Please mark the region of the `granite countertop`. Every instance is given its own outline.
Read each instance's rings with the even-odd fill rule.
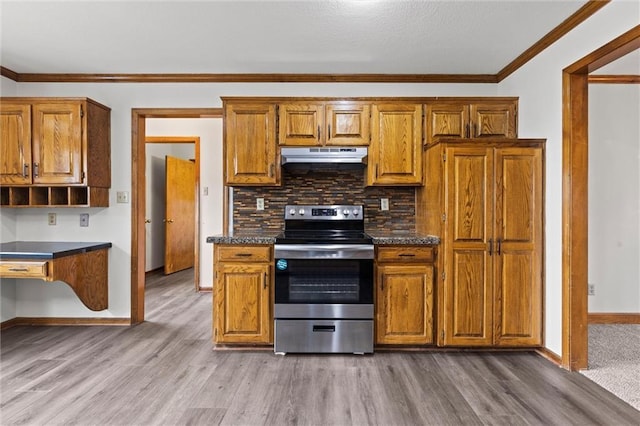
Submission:
[[[0,259],[4,260],[17,259],[53,259],[112,247],[112,242],[66,242],[44,241],[14,241],[12,242],[0,243]]]
[[[430,235],[418,234],[410,232],[396,233],[387,233],[375,232],[373,233],[368,233],[373,239],[373,244],[384,245],[396,244],[417,245],[436,245],[440,243],[439,237]],[[206,242],[216,244],[275,244],[276,235],[272,234],[267,234],[257,233],[249,235],[235,235],[231,236],[223,235],[216,235],[207,237]]]
[[[276,234],[268,234],[256,233],[251,235],[237,234],[232,236],[222,235],[216,235],[207,237],[206,242],[216,244],[275,244]]]
[[[378,231],[367,232],[373,239],[373,243],[376,245],[403,245],[401,244],[410,245],[438,245],[440,242],[440,238],[436,236],[416,233],[414,232],[406,232],[396,233],[392,232],[386,233]]]

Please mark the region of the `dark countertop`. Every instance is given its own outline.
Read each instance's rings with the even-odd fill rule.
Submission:
[[[65,242],[43,241],[14,241],[12,242],[0,243],[0,260],[23,259],[53,259],[112,247],[112,242]]]
[[[436,245],[440,243],[439,237],[428,235],[418,234],[410,232],[404,232],[402,233],[368,233],[373,239],[373,243],[379,245],[403,244],[410,245]],[[206,242],[216,244],[274,244],[277,236],[269,234],[257,234],[253,235],[236,235],[232,236],[218,235],[207,237]]]
[[[438,245],[440,242],[440,238],[436,236],[416,233],[412,232],[407,232],[395,233],[391,232],[387,233],[379,232],[367,232],[373,239],[374,245]]]
[[[236,235],[232,236],[220,235],[211,236],[207,237],[206,242],[216,244],[275,244],[276,235],[266,234],[260,234],[258,233],[254,235]]]

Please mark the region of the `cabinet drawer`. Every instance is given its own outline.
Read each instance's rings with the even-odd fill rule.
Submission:
[[[215,255],[216,261],[237,261],[260,262],[269,262],[272,260],[271,253],[271,246],[255,246],[233,245],[223,245],[215,247]]]
[[[376,260],[379,262],[433,262],[434,258],[434,247],[416,246],[394,246],[392,247],[378,247]]]
[[[7,278],[38,278],[43,279],[47,277],[48,271],[48,261],[0,261],[0,276]]]

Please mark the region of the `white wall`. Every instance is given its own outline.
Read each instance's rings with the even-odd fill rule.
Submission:
[[[616,1],[610,3],[498,85],[498,93],[505,96],[516,95],[520,96],[519,109],[519,137],[547,137],[546,154],[546,163],[545,268],[545,346],[557,354],[561,354],[562,348],[562,70],[640,23],[640,3],[633,1]]]
[[[589,283],[595,285],[595,295],[589,297],[589,312],[622,313],[640,313],[640,94],[640,84],[617,84],[611,85],[589,84]]]
[[[146,136],[200,136],[200,142],[200,234],[199,246],[200,254],[200,288],[210,288],[213,284],[213,269],[212,265],[213,253],[213,248],[211,244],[206,243],[206,237],[223,233],[223,200],[222,151],[222,118],[203,118],[201,119],[148,119],[146,123]],[[160,147],[165,144],[147,144],[147,149]],[[160,242],[153,242],[157,247]],[[170,144],[175,147],[181,144]],[[157,208],[165,208],[163,204]],[[147,270],[154,269],[147,266]],[[164,216],[163,210],[160,217]]]
[[[115,199],[116,191],[131,191],[131,113],[133,108],[201,108],[222,106],[220,96],[333,96],[337,97],[384,96],[497,96],[497,86],[493,84],[332,84],[227,84],[185,83],[177,84],[81,83],[71,84],[19,83],[15,96],[52,97],[89,97],[111,108],[111,133],[112,183],[110,193],[110,207],[86,209],[4,209],[0,210],[0,219],[3,223],[6,217],[16,215],[15,240],[58,240],[111,241],[113,245],[109,252],[109,309],[97,312],[89,311],[63,282],[47,283],[35,280],[21,280],[16,289],[16,316],[42,317],[130,317],[131,225],[131,204],[118,204]],[[82,211],[90,213],[90,228],[79,228],[79,215]],[[48,226],[46,217],[49,210],[58,213],[58,226]],[[211,257],[203,250],[202,271],[212,271]],[[201,153],[203,168],[207,166],[205,154]],[[208,232],[206,227],[201,238],[206,238]],[[212,282],[211,274],[202,278]],[[204,212],[204,219],[208,218],[210,213]]]

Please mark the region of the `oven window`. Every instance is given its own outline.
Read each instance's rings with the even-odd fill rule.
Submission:
[[[283,264],[281,260],[280,266],[276,265],[276,303],[372,303],[372,275],[373,265],[371,260],[343,260],[321,259],[293,259],[284,261],[286,268],[282,268]]]

